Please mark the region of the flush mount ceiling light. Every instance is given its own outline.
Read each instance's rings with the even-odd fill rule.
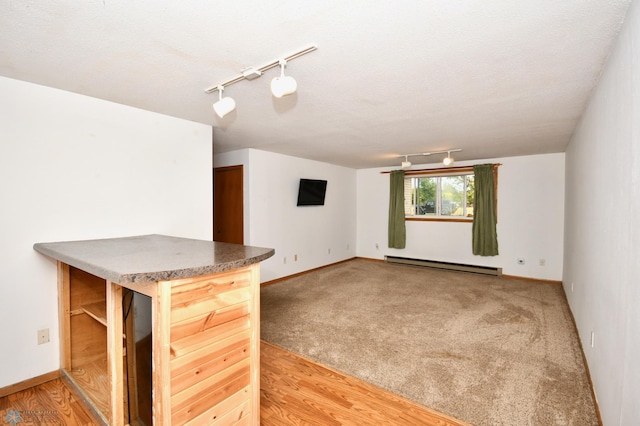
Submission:
[[[272,93],[275,97],[280,98],[283,96],[291,94],[296,92],[297,88],[297,82],[293,77],[284,75],[284,72],[286,64],[286,60],[280,60],[279,64],[281,67],[281,73],[280,77],[274,78],[271,83],[271,89]]]
[[[219,95],[219,100],[213,104],[213,108],[216,114],[221,118],[222,118],[227,114],[235,109],[236,104],[233,98],[227,97],[222,99],[222,95],[224,88],[221,86],[217,88]]]
[[[432,152],[428,152],[415,154],[404,154],[399,156],[400,158],[403,157],[406,159],[400,164],[403,169],[407,168],[411,166],[411,164],[408,160],[408,156],[428,156],[438,154],[446,154],[447,156],[443,159],[443,163],[445,166],[449,166],[453,164],[455,160],[451,156],[451,152],[459,152],[463,149],[453,149],[449,150]]]
[[[287,62],[318,49],[316,45],[310,45],[310,46],[277,60],[272,61],[258,68],[250,67],[242,70],[240,74],[232,78],[217,85],[205,89],[205,93],[209,94],[218,91],[220,94],[220,100],[214,104],[214,109],[219,116],[222,117],[229,112],[235,110],[235,101],[230,98],[222,98],[222,92],[225,87],[243,80],[252,80],[261,76],[265,71],[278,66],[282,67],[280,76],[273,79],[271,83],[272,94],[278,98],[297,92],[297,84],[294,78],[283,74]],[[221,115],[215,106],[220,104]]]

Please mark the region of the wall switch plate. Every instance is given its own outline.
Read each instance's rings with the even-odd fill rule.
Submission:
[[[38,341],[38,345],[42,344],[47,343],[50,341],[49,334],[49,329],[42,329],[37,331]]]

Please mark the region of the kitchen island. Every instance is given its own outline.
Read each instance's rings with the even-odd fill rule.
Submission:
[[[56,260],[58,272],[61,374],[83,397],[88,406],[104,424],[119,425],[152,423],[158,425],[183,424],[259,424],[260,393],[259,388],[259,263],[274,255],[273,249],[155,235],[119,238],[34,244],[35,250]],[[131,307],[134,294],[150,298],[151,311],[150,360],[150,383],[142,383],[146,378],[137,376],[135,322]],[[149,414],[145,417],[144,398],[138,398],[141,389],[149,389]]]

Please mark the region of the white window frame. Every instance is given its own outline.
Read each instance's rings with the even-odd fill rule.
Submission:
[[[457,176],[473,176],[473,169],[469,170],[457,170],[453,171],[437,170],[432,170],[416,171],[405,175],[405,200],[409,197],[409,203],[405,202],[405,220],[432,221],[473,222],[472,212],[467,211],[468,207],[464,202],[463,212],[463,216],[442,215],[442,182],[441,178]],[[411,212],[412,208],[415,204],[411,197],[413,185],[413,179],[418,179],[421,178],[437,178],[436,191],[435,210],[434,214],[426,215],[420,215]],[[464,179],[463,191],[466,195],[468,179]],[[467,215],[471,212],[471,216]]]

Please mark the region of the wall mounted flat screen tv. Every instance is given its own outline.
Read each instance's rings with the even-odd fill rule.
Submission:
[[[298,193],[297,206],[305,206],[324,205],[327,182],[326,180],[300,179],[299,189]]]

